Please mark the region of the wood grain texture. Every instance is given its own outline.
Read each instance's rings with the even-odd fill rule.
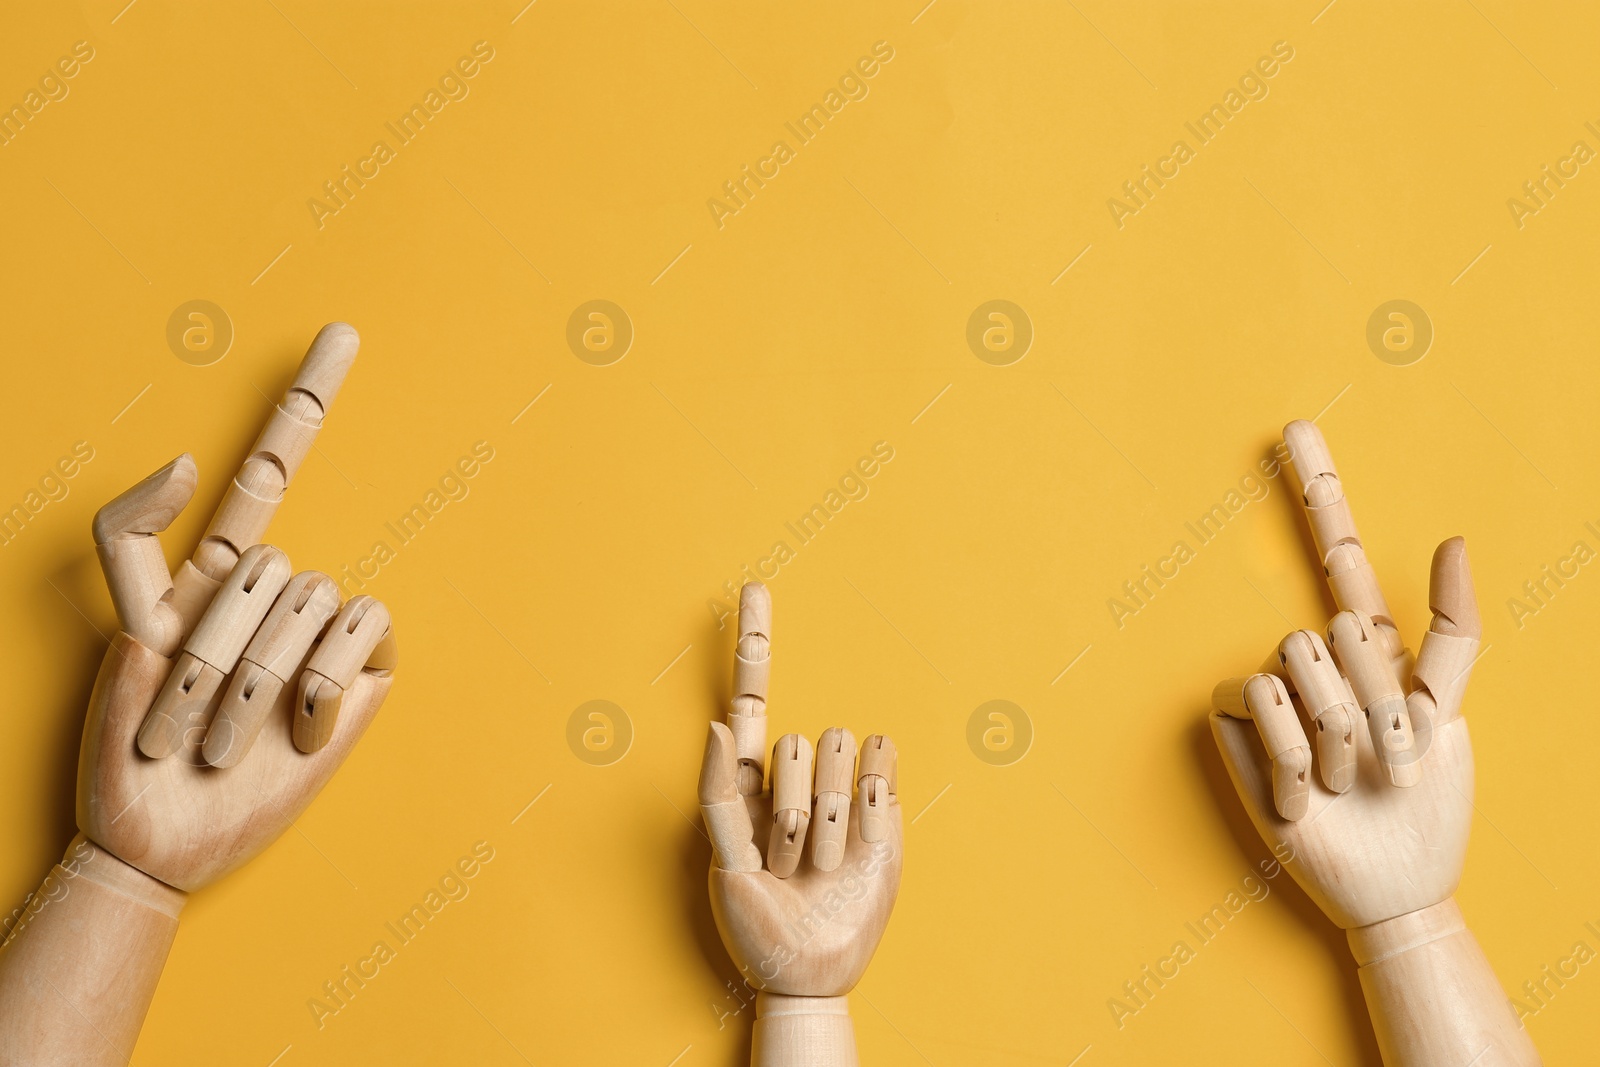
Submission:
[[[796,997],[762,992],[758,995],[752,1049],[752,1067],[858,1067],[853,1027],[845,997]]]
[[[762,790],[761,750],[752,741],[765,737],[772,601],[764,586],[749,582],[741,592],[740,625],[728,722],[710,722],[697,794],[714,853],[709,883],[712,912],[725,947],[749,987],[759,992],[753,1063],[762,1067],[855,1066],[854,1036],[845,997],[864,973],[885,930],[899,890],[903,858],[902,812],[897,797],[897,757],[894,743],[882,735],[869,736],[858,748],[851,732],[837,726],[822,733],[815,747],[797,733],[783,736],[773,748],[770,781]]]
[[[1289,634],[1265,672],[1220,682],[1213,691],[1212,733],[1235,790],[1261,837],[1322,912],[1348,935],[1380,1048],[1388,1067],[1461,1067],[1466,1064],[1536,1065],[1539,1057],[1453,900],[1462,873],[1473,813],[1474,768],[1471,738],[1460,708],[1482,633],[1464,539],[1448,538],[1435,550],[1430,577],[1431,622],[1414,661],[1401,641],[1356,531],[1347,496],[1320,431],[1304,420],[1286,426],[1285,435],[1324,575],[1341,609],[1327,627],[1328,641],[1309,629]],[[1309,736],[1316,736],[1320,777],[1309,773]]]
[[[1359,968],[1359,976],[1385,1063],[1410,1067],[1444,1067],[1451,1064],[1500,1064],[1509,1067],[1533,1067],[1541,1062],[1530,1035],[1521,1025],[1454,900],[1347,933]]]
[[[186,895],[142,873],[80,836],[46,877],[0,953],[0,1062],[10,1067],[42,1065],[101,1067],[127,1064],[175,936]]]
[[[340,727],[324,749],[310,757],[295,748],[292,737],[291,690],[283,690],[248,754],[224,773],[207,765],[200,750],[206,732],[198,725],[184,733],[179,749],[166,759],[151,760],[136,751],[135,732],[174,664],[124,634],[118,634],[104,658],[91,698],[80,754],[77,812],[80,829],[91,839],[130,864],[169,885],[191,892],[243,864],[277,838],[315,797],[362,735],[390,687],[391,677],[363,672],[346,698]]]

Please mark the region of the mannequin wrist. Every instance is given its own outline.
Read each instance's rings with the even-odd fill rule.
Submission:
[[[1347,939],[1358,966],[1366,967],[1466,931],[1465,919],[1452,896],[1439,903],[1366,926],[1350,928],[1347,932]]]
[[[756,999],[756,1017],[752,1056],[753,1067],[858,1067],[854,1036],[846,996],[812,997],[759,992]]]
[[[1442,1064],[1493,1063],[1516,1067],[1535,1067],[1540,1061],[1529,1034],[1521,1025],[1478,942],[1470,932],[1453,897],[1437,904],[1346,932],[1384,1063],[1390,1067],[1431,1067]]]
[[[84,879],[121,895],[143,906],[174,919],[178,918],[190,894],[171,886],[145,873],[79,833],[69,845],[62,859],[51,874],[62,881],[69,890],[76,879]]]

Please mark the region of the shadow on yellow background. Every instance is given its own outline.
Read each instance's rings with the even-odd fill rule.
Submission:
[[[9,701],[0,760],[10,827],[0,859],[0,899],[18,905],[70,839],[77,738],[94,667],[115,624],[87,532],[98,505],[184,449],[197,455],[203,488],[167,539],[169,559],[185,555],[318,326],[342,318],[362,331],[363,352],[271,535],[292,556],[392,605],[403,653],[396,690],[358,751],[295,828],[256,862],[192,902],[133,1063],[580,1063],[730,1065],[747,1060],[751,1015],[709,918],[694,783],[706,724],[728,698],[731,588],[764,572],[776,601],[772,714],[782,730],[888,732],[899,742],[909,858],[899,907],[852,1007],[864,1064],[1378,1063],[1348,948],[1289,878],[1275,878],[1136,1013],[1111,1003],[1269,856],[1234,797],[1203,723],[1213,682],[1254,667],[1288,628],[1322,625],[1331,609],[1283,478],[1250,478],[1289,418],[1316,416],[1333,448],[1391,604],[1413,642],[1426,624],[1427,559],[1453,533],[1470,540],[1488,645],[1466,704],[1478,756],[1477,818],[1459,901],[1548,1062],[1578,1062],[1590,1047],[1600,982],[1587,968],[1538,1000],[1526,991],[1600,923],[1585,693],[1600,594],[1573,545],[1599,546],[1592,310],[1600,200],[1574,144],[1600,148],[1594,12],[1575,4],[1053,4],[808,5],[750,14],[706,2],[243,5],[97,0],[24,11],[0,38],[0,103],[25,106],[3,143],[5,400],[0,507],[27,513],[0,537],[0,618]],[[475,847],[493,858],[376,977],[336,1000],[328,988]],[[972,744],[974,711],[999,699],[1031,740]],[[93,454],[69,480],[50,473],[81,441]],[[616,706],[586,747],[587,710],[593,700]],[[1201,538],[1190,527],[1220,504],[1227,519]]]

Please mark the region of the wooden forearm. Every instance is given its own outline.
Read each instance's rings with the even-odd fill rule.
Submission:
[[[1460,1067],[1466,1063],[1531,1067],[1542,1063],[1529,1035],[1521,1026],[1489,964],[1452,898],[1432,907],[1347,932],[1383,1059],[1387,1067]]]
[[[0,1063],[25,1067],[37,1065],[125,1065],[129,1059],[173,941],[186,894],[144,874],[79,835],[21,912],[0,952]]]
[[[802,997],[758,992],[751,1067],[858,1067],[852,1022],[848,1013],[848,997]]]

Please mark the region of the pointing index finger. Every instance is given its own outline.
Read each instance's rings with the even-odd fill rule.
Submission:
[[[1340,611],[1355,611],[1370,617],[1376,626],[1390,660],[1400,656],[1405,649],[1356,527],[1345,491],[1322,433],[1312,422],[1298,419],[1284,427],[1284,438],[1323,570]]]
[[[353,327],[343,323],[331,323],[318,332],[282,402],[274,410],[249,455],[227,491],[192,559],[196,568],[211,579],[222,579],[231,569],[245,549],[260,542],[292,478],[311,449],[325,417],[358,352],[359,338]]]
[[[770,592],[760,582],[750,582],[741,587],[738,642],[735,651],[732,697],[727,722],[734,738],[739,762],[738,773],[739,792],[746,796],[761,794],[767,730],[766,707],[771,655],[770,640],[772,614]]]

